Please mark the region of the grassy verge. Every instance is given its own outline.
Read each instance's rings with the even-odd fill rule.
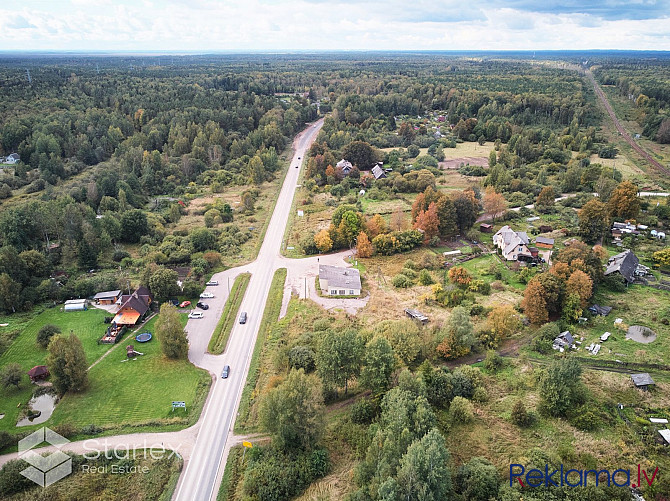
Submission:
[[[208,352],[215,354],[220,354],[224,352],[238,311],[250,280],[251,275],[248,273],[242,273],[236,277],[229,296],[227,300],[221,317],[213,334],[208,346]]]
[[[259,368],[262,350],[264,344],[268,334],[273,324],[277,322],[281,308],[283,295],[284,284],[286,280],[287,272],[287,268],[281,268],[276,271],[272,281],[265,310],[261,322],[249,369],[247,380],[243,390],[238,412],[238,417],[235,424],[235,433],[242,433],[247,423],[249,413],[259,373]]]
[[[221,484],[217,497],[217,501],[226,501],[232,499],[238,484],[241,479],[240,470],[242,454],[242,446],[234,446],[230,451],[227,460]]]

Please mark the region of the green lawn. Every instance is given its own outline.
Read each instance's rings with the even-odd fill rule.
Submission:
[[[517,273],[510,270],[499,261],[494,255],[488,254],[468,261],[456,266],[461,266],[467,270],[474,278],[483,280],[488,283],[498,280],[494,274],[489,273],[489,269],[493,263],[501,273],[502,278],[500,280],[516,289],[521,290],[525,289],[525,284],[519,281]]]

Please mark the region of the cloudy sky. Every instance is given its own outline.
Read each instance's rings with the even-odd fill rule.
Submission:
[[[670,0],[612,0],[600,1],[578,0],[522,0],[473,2],[466,0],[90,0],[1,0],[0,5],[0,50],[158,50],[162,51],[329,50],[333,49],[383,50],[629,49],[670,50]]]

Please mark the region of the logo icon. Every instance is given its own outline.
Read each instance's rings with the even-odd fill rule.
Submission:
[[[46,487],[60,480],[68,475],[72,472],[72,458],[59,449],[70,441],[48,428],[43,427],[18,442],[18,457],[31,465],[19,473],[42,487]],[[47,456],[43,456],[37,453],[32,449],[45,442],[57,448],[57,451]]]

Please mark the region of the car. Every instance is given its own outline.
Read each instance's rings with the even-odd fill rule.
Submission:
[[[214,294],[209,292],[204,292],[198,297],[203,298],[214,298]]]
[[[224,379],[228,378],[230,371],[230,367],[229,365],[225,365],[222,372],[221,377]]]
[[[298,157],[298,160],[302,159],[300,158],[302,157]]]
[[[296,165],[295,168],[298,168],[300,166]]]
[[[192,311],[188,314],[188,318],[193,319],[200,319],[204,318],[204,314],[202,312],[198,311]]]
[[[190,306],[191,305],[191,301],[184,301],[178,305],[180,306],[178,307],[182,308],[186,308]]]
[[[204,310],[208,310],[209,309],[209,305],[206,304],[201,302],[198,302],[196,306]]]
[[[241,324],[245,324],[247,321],[247,313],[243,311],[244,312],[241,312],[239,319],[239,323]]]
[[[206,283],[206,286],[218,286],[219,284],[219,282],[215,280],[211,280]]]

